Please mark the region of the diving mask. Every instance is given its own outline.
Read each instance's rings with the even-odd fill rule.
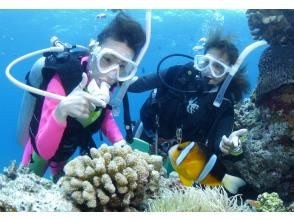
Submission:
[[[213,78],[217,79],[221,78],[232,69],[230,67],[224,63],[210,55],[211,54],[207,54],[205,55],[195,55],[194,60],[194,66],[197,70],[201,71],[205,71],[210,70],[210,73]]]
[[[108,76],[113,79],[111,80],[116,80],[121,82],[126,81],[134,77],[136,71],[132,71],[137,68],[137,64],[133,61],[130,59],[125,57],[119,53],[112,49],[108,48],[101,48],[98,43],[95,43],[95,44],[92,48],[90,59],[89,68],[90,66],[90,74],[98,74],[98,77],[108,77]]]

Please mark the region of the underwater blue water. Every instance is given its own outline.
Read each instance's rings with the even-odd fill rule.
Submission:
[[[81,44],[87,46],[91,38],[95,39],[97,35],[115,15],[113,12],[102,10],[0,10],[0,96],[1,104],[0,111],[1,133],[0,173],[12,160],[16,160],[19,164],[22,156],[23,148],[16,143],[16,127],[19,109],[22,97],[23,91],[9,82],[5,75],[5,67],[14,59],[29,52],[49,47],[50,45],[49,38],[54,35],[58,36],[60,40],[75,44]],[[249,31],[245,14],[245,10],[152,10],[152,33],[150,46],[139,68],[138,75],[147,74],[155,71],[157,64],[163,57],[172,53],[182,53],[193,56],[195,53],[192,49],[196,44],[200,38],[206,36],[210,28],[218,27],[224,30],[224,33],[228,33],[234,36],[235,42],[240,51],[253,41]],[[255,88],[258,75],[258,61],[263,48],[255,50],[245,61],[252,89]],[[139,119],[139,109],[150,92],[146,92],[141,94],[133,94],[129,95],[131,114],[133,121]],[[34,58],[19,64],[12,69],[12,74],[18,79],[24,81],[25,75],[35,60]],[[145,10],[126,10],[128,14],[135,18],[144,26]],[[124,134],[122,114],[116,119]],[[107,13],[106,19],[97,19],[96,15],[101,13]],[[99,143],[98,134],[96,138]]]

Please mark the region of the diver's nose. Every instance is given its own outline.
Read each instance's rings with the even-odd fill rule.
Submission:
[[[211,78],[212,74],[211,75],[211,70],[208,68],[204,69],[202,72],[201,70],[201,75],[202,77],[206,77]]]
[[[117,79],[117,70],[113,70],[109,71],[106,75],[105,73],[105,76],[103,76],[103,80],[107,82],[109,85],[114,85],[112,84],[116,83]]]
[[[113,80],[115,80],[118,73],[119,72],[115,69],[116,70],[113,70],[107,73],[107,77]]]

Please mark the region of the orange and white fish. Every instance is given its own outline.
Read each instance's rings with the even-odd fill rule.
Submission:
[[[173,167],[178,174],[181,181],[183,185],[187,186],[191,186],[195,183],[199,183],[205,185],[214,186],[218,186],[222,185],[230,192],[234,194],[238,193],[238,189],[246,184],[241,178],[225,174],[222,180],[218,179],[210,173],[214,166],[217,160],[216,155],[213,155],[207,160],[206,156],[199,146],[193,142],[185,142],[185,143],[174,145],[169,151],[169,158]]]

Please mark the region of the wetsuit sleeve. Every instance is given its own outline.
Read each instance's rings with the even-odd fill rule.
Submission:
[[[47,160],[51,159],[55,154],[58,148],[62,138],[65,129],[67,124],[66,123],[60,123],[55,117],[54,112],[56,108],[60,101],[60,100],[53,99],[48,97],[45,97],[40,120],[39,129],[35,139],[36,143],[37,149],[41,157]],[[65,95],[65,92],[62,86],[59,76],[55,75],[48,84],[47,91],[50,92],[61,95]]]
[[[220,116],[212,127],[212,129],[209,134],[208,140],[207,151],[206,153],[209,155],[216,154],[218,158],[216,163],[211,172],[214,176],[215,176],[220,180],[222,180],[226,173],[226,170],[224,166],[221,161],[221,152],[219,148],[219,145],[223,135],[224,135],[228,136],[232,131],[233,126],[234,116],[233,108],[231,108],[226,111]]]
[[[101,126],[101,129],[104,134],[109,140],[113,144],[123,139],[123,137],[121,133],[119,128],[116,123],[111,110],[110,109],[106,109],[105,114],[105,116]]]
[[[155,73],[149,74],[142,76],[139,77],[128,89],[129,92],[136,93],[145,92],[145,91],[166,86],[166,84],[172,84],[172,82],[179,72],[182,70],[183,66],[181,65],[176,65],[170,67],[166,69],[161,70],[159,74]]]
[[[208,139],[208,147],[212,152],[210,153],[214,153],[218,156],[221,152],[219,148],[219,145],[223,135],[229,136],[231,133],[233,128],[234,116],[233,108],[230,108],[221,115],[219,119],[218,118],[212,128],[214,130],[211,130]]]
[[[128,89],[129,92],[136,93],[144,92],[148,90],[150,90],[161,87],[162,85],[162,84],[156,72],[152,74],[144,75],[145,76],[140,76]],[[164,71],[162,74],[164,75]]]

